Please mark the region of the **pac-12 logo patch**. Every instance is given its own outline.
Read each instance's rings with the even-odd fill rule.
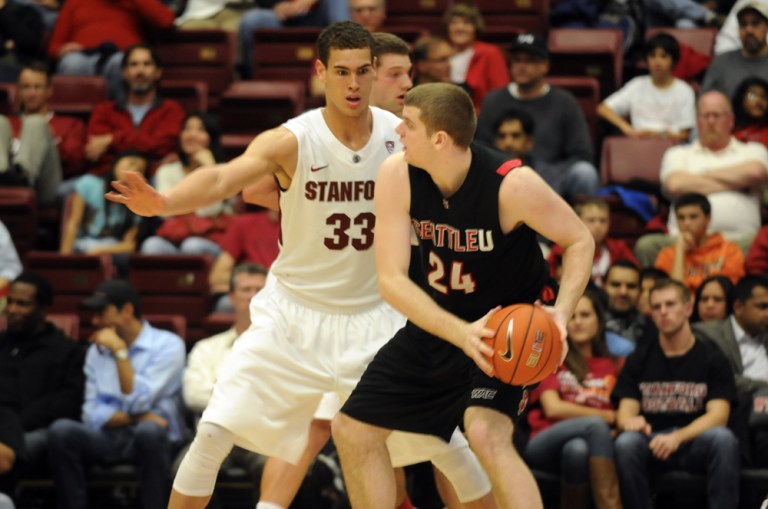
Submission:
[[[389,141],[385,141],[385,147],[389,154],[392,154],[394,150],[395,146],[395,142],[393,141],[387,140]]]

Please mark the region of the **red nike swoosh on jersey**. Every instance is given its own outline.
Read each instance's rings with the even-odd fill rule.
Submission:
[[[315,172],[323,169],[328,167],[329,165],[326,164],[326,165],[318,167],[312,167],[309,169],[313,172]]]

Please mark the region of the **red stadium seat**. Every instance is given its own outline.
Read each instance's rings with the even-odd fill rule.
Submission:
[[[548,37],[548,45],[550,53],[550,75],[561,76],[588,76],[596,78],[600,82],[601,90],[601,98],[605,98],[622,85],[623,67],[623,43],[621,31],[613,29],[577,29],[562,28],[551,30]]]
[[[238,155],[242,152],[255,135],[265,130],[278,126],[287,120],[303,112],[305,107],[306,87],[305,83],[300,81],[240,81],[232,84],[228,90],[223,94],[219,110],[222,130],[222,145],[226,156],[231,157]]]
[[[38,210],[36,193],[32,188],[18,187],[0,187],[0,219],[9,231],[15,247],[22,261],[27,252],[36,248],[38,224]]]
[[[64,313],[62,314],[48,314],[46,318],[62,331],[68,337],[76,341],[79,340],[79,329],[80,319],[78,315],[74,313]]]
[[[487,27],[523,27],[526,32],[532,32],[542,35],[547,33],[549,22],[549,14],[550,0],[475,0],[475,4],[483,15]]]
[[[709,28],[705,27],[701,28],[687,28],[681,29],[673,27],[654,27],[646,29],[645,38],[646,41],[658,33],[667,33],[673,36],[678,42],[686,45],[697,52],[707,56],[713,56],[715,40],[718,32],[717,28]]]
[[[660,184],[660,167],[664,152],[674,144],[668,139],[640,139],[621,136],[606,137],[603,142],[600,173],[603,184],[619,184],[626,183],[634,179],[640,179],[653,183]]]
[[[95,105],[107,100],[107,91],[106,80],[101,76],[87,76],[53,75],[52,80],[52,96],[49,102],[49,108],[56,113],[64,115],[73,115],[87,121]]]
[[[386,24],[392,26],[415,26],[422,27],[431,33],[441,33],[443,30],[443,16],[446,10],[453,4],[453,0],[388,0],[386,5],[387,17]]]
[[[208,87],[207,83],[201,80],[164,80],[160,81],[159,90],[160,95],[164,98],[176,100],[186,112],[207,112],[208,108]]]
[[[283,81],[290,80],[303,81],[307,86],[313,71],[313,64],[316,58],[316,41],[322,29],[315,27],[292,27],[279,29],[264,29],[254,32],[253,55],[252,66],[254,79],[261,81]]]
[[[177,30],[167,34],[157,42],[156,47],[163,64],[163,78],[171,80],[201,80],[208,84],[209,108],[217,107],[220,96],[232,80],[234,70],[235,52],[235,34],[224,30],[210,30]]]

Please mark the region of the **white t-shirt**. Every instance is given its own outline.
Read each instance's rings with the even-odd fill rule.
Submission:
[[[763,166],[764,170],[768,171],[768,151],[763,144],[752,142],[743,143],[732,137],[729,146],[718,152],[714,152],[702,146],[698,140],[689,145],[673,147],[666,151],[662,160],[660,178],[663,184],[672,173],[683,171],[693,174],[705,175],[707,171],[752,161],[759,161]],[[749,194],[737,191],[724,191],[707,195],[711,208],[711,221],[708,232],[720,232],[726,235],[755,234],[761,226],[760,204],[761,196],[760,191]],[[675,215],[670,212],[668,224],[670,234],[678,234]]]
[[[471,46],[465,50],[454,54],[450,57],[451,71],[451,82],[458,84],[466,83],[467,74],[474,51],[474,47]]]
[[[373,117],[373,129],[367,145],[358,151],[353,151],[336,138],[327,125],[320,109],[312,110],[286,122],[283,126],[295,134],[298,141],[297,165],[289,189],[280,195],[281,225],[281,250],[270,270],[283,291],[300,303],[321,310],[331,308],[339,312],[353,312],[380,304],[381,298],[375,272],[373,233],[375,222],[373,197],[375,181],[379,167],[386,157],[403,149],[395,130],[401,119],[386,111],[371,106]]]
[[[630,118],[631,125],[637,130],[668,131],[677,133],[682,130],[691,129],[695,126],[695,94],[692,88],[685,82],[675,78],[671,86],[662,89],[655,87],[650,76],[646,75],[634,78],[621,88],[609,96],[605,101],[606,105],[619,115]]]

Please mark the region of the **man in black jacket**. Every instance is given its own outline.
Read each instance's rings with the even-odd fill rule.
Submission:
[[[45,458],[47,428],[55,419],[63,417],[79,418],[84,388],[83,362],[85,353],[79,344],[66,337],[64,333],[46,320],[46,312],[53,302],[53,289],[46,279],[34,273],[22,273],[10,284],[5,313],[7,320],[7,330],[0,333],[0,440],[0,492],[10,491],[20,468],[37,466]]]
[[[45,28],[41,16],[33,7],[19,3],[14,0],[0,0],[0,82],[11,83],[16,83],[21,67],[44,56],[44,34]]]

